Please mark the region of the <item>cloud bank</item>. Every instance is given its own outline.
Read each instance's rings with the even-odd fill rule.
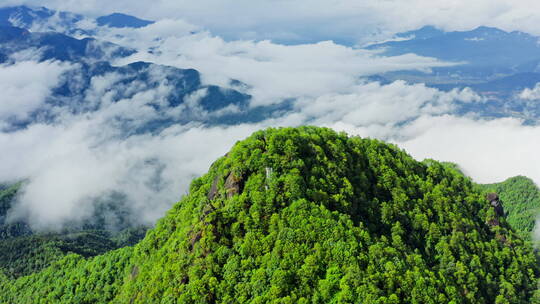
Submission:
[[[446,115],[438,117],[423,117],[404,129],[403,133],[411,138],[397,143],[418,159],[433,158],[440,160],[455,162],[465,169],[467,174],[473,177],[477,182],[484,183],[500,182],[512,176],[523,175],[530,177],[538,184],[540,180],[540,166],[538,166],[538,152],[540,148],[540,142],[534,139],[540,138],[540,126],[523,126],[521,120],[510,118],[491,120],[476,120]]]
[[[66,222],[83,220],[92,214],[96,200],[105,198],[116,191],[126,195],[130,210],[135,216],[134,221],[143,224],[151,224],[185,193],[192,179],[207,170],[209,164],[227,151],[236,139],[247,136],[255,128],[247,126],[228,128],[172,127],[156,135],[147,134],[120,140],[110,139],[104,142],[99,142],[104,139],[93,132],[97,126],[102,133],[108,131],[104,125],[95,126],[93,121],[81,120],[67,126],[54,126],[36,125],[26,130],[11,134],[0,134],[0,144],[9,149],[3,149],[4,162],[0,165],[3,180],[28,178],[29,182],[24,189],[18,204],[11,214],[12,219],[29,218],[34,229],[61,228]]]
[[[60,75],[72,67],[70,64],[48,61],[39,63],[34,61],[24,61],[9,65],[0,66],[0,105],[0,130],[2,127],[2,122],[12,119],[27,119],[32,112],[41,106],[46,97],[49,96],[51,90],[58,84]]]
[[[147,61],[182,68],[194,68],[202,73],[204,82],[227,86],[231,78],[238,80],[250,86],[249,93],[254,96],[253,105],[266,105],[279,102],[287,98],[307,97],[311,98],[325,94],[348,91],[357,83],[359,77],[373,74],[399,70],[418,70],[427,71],[435,67],[451,66],[459,63],[442,62],[433,58],[421,57],[413,54],[391,57],[380,56],[377,52],[351,48],[328,41],[308,44],[289,46],[266,41],[259,42],[242,40],[228,41],[205,30],[193,32],[194,27],[182,21],[165,20],[138,30],[101,29],[98,33],[98,37],[139,50],[135,55],[116,61],[116,64],[124,64],[136,61]],[[171,36],[171,28],[177,29]]]

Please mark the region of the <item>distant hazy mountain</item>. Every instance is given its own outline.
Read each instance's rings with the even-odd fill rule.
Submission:
[[[399,55],[409,53],[414,53],[422,56],[433,57],[446,61],[465,62],[469,65],[514,70],[528,68],[520,66],[540,59],[540,47],[537,37],[521,32],[506,32],[496,28],[480,27],[470,31],[445,32],[432,27],[425,27],[419,30],[398,34],[402,38],[411,38],[406,40],[385,42],[368,46],[368,49],[384,49],[384,53],[388,55]]]
[[[83,20],[94,21],[99,26],[105,26],[122,28],[126,27],[131,28],[140,28],[154,23],[153,21],[145,20],[129,15],[119,13],[115,13],[105,16],[99,17],[95,20],[81,15],[72,13],[52,10],[42,7],[15,6],[0,8],[0,26],[13,26],[28,29],[36,26],[42,30],[55,30],[62,29],[64,34],[91,34],[91,30],[85,29],[81,29],[78,23]]]
[[[65,61],[99,61],[128,56],[134,53],[134,50],[128,49],[109,42],[100,41],[92,38],[76,39],[72,37],[59,33],[50,32],[42,33],[31,32],[25,29],[9,26],[0,26],[0,51],[5,57],[24,50],[34,49],[35,53],[40,53],[41,60],[48,60],[53,59]]]
[[[89,96],[95,93],[95,89],[92,84],[93,80],[111,78],[101,90],[108,92],[109,102],[132,99],[138,94],[155,90],[160,87],[166,86],[164,95],[147,102],[157,116],[146,125],[142,131],[166,127],[173,123],[186,123],[194,121],[209,121],[207,114],[211,116],[212,112],[218,111],[230,106],[235,106],[237,110],[246,110],[251,96],[232,89],[202,84],[199,72],[193,69],[183,69],[143,62],[137,62],[124,66],[115,67],[106,62],[100,62],[92,64],[82,64],[77,68],[67,72],[62,83],[56,88],[48,99],[51,104],[63,107],[74,113],[78,113],[98,110],[105,102],[101,100],[92,100]],[[185,101],[196,94],[198,98],[196,103],[187,105]],[[215,123],[223,121],[218,117],[213,117]],[[42,113],[39,117],[48,117]],[[175,107],[178,111],[172,111]]]
[[[128,15],[119,13],[113,13],[113,14],[105,16],[100,17],[96,19],[97,23],[101,26],[105,26],[123,28],[127,27],[134,28],[140,28],[154,23],[153,21],[145,20],[137,18],[133,16]]]
[[[153,114],[147,118],[147,122],[136,121],[133,126],[129,123],[132,119],[129,112],[115,118],[119,125],[125,127],[126,132],[137,133],[150,131],[167,127],[174,123],[204,122],[212,124],[246,120],[258,115],[257,108],[248,112],[248,104],[251,96],[233,89],[203,84],[199,72],[192,69],[182,69],[143,62],[137,62],[124,66],[115,67],[106,62],[87,63],[79,61],[76,67],[66,72],[62,77],[57,87],[52,90],[51,95],[47,97],[44,105],[35,111],[24,121],[17,120],[11,122],[10,130],[16,130],[37,122],[47,122],[54,121],[56,116],[67,111],[73,114],[78,114],[100,110],[103,107],[120,101],[135,100],[137,95],[157,91],[160,87],[164,94],[144,101]],[[94,81],[101,81],[103,85],[100,92],[108,92],[106,101],[94,86]],[[217,115],[213,115],[217,111],[222,111]],[[222,112],[227,107],[230,111]]]
[[[540,49],[539,38],[522,32],[506,32],[499,29],[487,27],[479,27],[470,31],[446,32],[431,26],[427,26],[418,30],[396,34],[396,40],[367,46],[369,50],[381,50],[383,56],[392,56],[412,53],[422,56],[434,57],[442,61],[455,62],[456,66],[436,68],[429,72],[411,71],[403,71],[391,72],[380,75],[373,75],[367,79],[388,83],[399,79],[414,83],[424,83],[428,86],[447,91],[456,88],[469,87],[485,98],[485,102],[481,104],[463,104],[457,112],[462,114],[473,112],[481,116],[490,117],[518,116],[534,124],[540,116],[540,105],[519,98],[521,90],[534,88],[540,80]]]
[[[46,99],[46,104],[34,112],[24,121],[11,121],[9,129],[15,130],[37,121],[47,121],[54,120],[60,108],[75,114],[99,110],[103,105],[101,97],[91,102],[89,96],[93,88],[92,83],[97,78],[106,78],[110,81],[104,86],[104,92],[109,92],[109,103],[130,99],[139,94],[165,87],[165,92],[154,100],[148,101],[148,106],[154,110],[155,120],[150,119],[143,129],[137,129],[133,132],[139,132],[163,128],[173,123],[184,123],[199,121],[217,123],[224,123],[241,119],[235,112],[247,110],[250,96],[233,89],[203,84],[198,71],[191,69],[182,69],[141,62],[137,62],[124,66],[112,66],[112,60],[132,55],[135,51],[112,43],[91,38],[77,39],[64,33],[70,33],[84,17],[79,15],[40,8],[29,8],[24,6],[0,8],[0,63],[12,64],[19,60],[57,60],[70,62],[76,64],[74,69],[67,71],[61,78],[59,84]],[[99,26],[122,27],[143,27],[153,22],[118,13],[96,19]],[[56,23],[63,23],[68,29],[64,32],[34,32],[34,25],[47,23],[54,17]],[[210,113],[232,106],[229,112],[221,112],[218,118]],[[191,101],[189,106],[180,107],[190,95],[197,102]],[[231,82],[230,87],[243,86],[239,83]],[[244,116],[245,119],[262,112],[255,110],[255,114]]]
[[[0,26],[10,26],[35,30],[43,32],[50,31],[60,32],[64,34],[73,35],[89,34],[89,32],[80,28],[79,22],[87,19],[89,19],[81,15],[68,12],[55,11],[42,7],[15,6],[11,7],[0,8]]]
[[[26,28],[30,28],[34,23],[42,23],[49,20],[50,18],[55,17],[55,22],[67,26],[73,25],[84,18],[82,15],[66,12],[53,11],[43,7],[32,8],[25,6],[15,6],[13,7],[8,7],[0,8],[0,25],[7,26],[14,26]]]
[[[412,53],[422,56],[433,57],[444,61],[457,63],[453,67],[435,68],[432,73],[412,72],[413,71],[390,73],[386,76],[391,79],[397,78],[430,84],[446,84],[455,85],[477,83],[489,81],[518,73],[535,72],[540,71],[540,49],[539,38],[522,32],[506,32],[499,29],[487,27],[479,27],[470,31],[445,32],[430,26],[414,31],[407,32],[396,35],[399,40],[370,45],[365,48],[372,50],[381,50],[383,55],[392,56]]]

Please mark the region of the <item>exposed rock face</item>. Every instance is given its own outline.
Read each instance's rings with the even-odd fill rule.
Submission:
[[[488,194],[487,195],[487,200],[490,202],[494,201],[498,201],[499,199],[499,197],[497,193],[490,193]]]
[[[231,172],[227,177],[225,181],[224,187],[226,192],[226,198],[230,198],[235,195],[241,193],[242,183],[242,179]],[[208,199],[211,200],[215,199],[219,194],[219,189],[218,185],[221,177],[217,175],[214,180],[207,196]]]
[[[207,196],[209,200],[212,200],[217,196],[218,192],[218,185],[220,178],[220,176],[216,176],[213,181],[211,188]]]
[[[134,279],[138,274],[139,273],[139,269],[138,266],[133,266],[131,270],[130,277],[130,279]]]
[[[227,198],[230,198],[235,195],[240,193],[241,189],[241,182],[242,182],[241,178],[237,177],[231,172],[228,176],[225,182],[225,186]]]
[[[497,193],[489,193],[486,198],[490,203],[490,204],[494,209],[495,212],[497,216],[501,217],[505,216],[505,213],[502,204],[499,199],[499,197]]]

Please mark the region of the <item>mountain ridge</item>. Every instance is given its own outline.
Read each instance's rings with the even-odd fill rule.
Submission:
[[[443,60],[459,62],[464,61],[470,65],[481,66],[499,66],[507,68],[524,63],[524,59],[539,58],[538,52],[540,48],[537,37],[519,31],[508,32],[492,27],[481,26],[469,31],[455,31],[447,32],[428,26],[417,30],[398,34],[397,36],[403,38],[411,38],[402,40],[385,42],[380,44],[373,44],[366,47],[368,49],[383,49],[385,55],[400,55],[408,53],[414,53],[422,56],[433,57]]]
[[[524,89],[533,89],[538,82],[538,73],[540,69],[540,38],[523,32],[515,31],[509,32],[493,27],[481,26],[471,30],[459,31],[445,31],[432,26],[425,26],[420,29],[396,34],[397,39],[365,46],[369,50],[378,50],[382,56],[393,56],[413,53],[422,56],[432,57],[442,61],[453,62],[455,66],[434,68],[429,71],[397,71],[371,76],[372,79],[379,79],[380,83],[402,80],[412,83],[422,83],[430,87],[445,91],[467,88],[471,88],[485,100],[479,104],[460,104],[457,111],[460,115],[471,114],[486,118],[511,117],[517,116],[528,124],[537,125],[540,112],[538,105],[522,98],[520,94]]]
[[[60,25],[67,30],[67,34],[82,33],[92,33],[78,27],[78,23],[86,19],[94,22],[99,26],[105,26],[121,28],[141,28],[155,23],[154,21],[141,19],[134,16],[121,13],[113,13],[108,15],[100,16],[96,18],[89,18],[82,15],[69,12],[48,9],[44,7],[20,5],[21,6],[0,6],[0,26],[10,26],[21,27],[26,29],[30,29],[34,26],[49,28],[54,24],[56,26]],[[54,17],[56,19],[51,22]]]
[[[31,32],[22,28],[10,26],[0,26],[0,50],[5,56],[9,56],[21,51],[31,49],[40,54],[40,61],[50,60],[71,61],[92,61],[109,60],[113,58],[120,58],[132,55],[135,51],[106,41],[102,41],[92,38],[77,39],[61,33],[51,32]]]

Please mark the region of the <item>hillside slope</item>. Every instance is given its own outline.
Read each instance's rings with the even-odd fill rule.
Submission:
[[[70,255],[41,272],[14,280],[0,279],[0,302],[13,303],[330,303],[481,303],[528,303],[536,287],[538,272],[532,248],[515,234],[503,218],[497,218],[481,193],[471,181],[458,172],[436,162],[420,163],[396,147],[374,140],[351,137],[324,128],[302,127],[260,131],[240,142],[224,157],[214,163],[207,174],[193,181],[190,191],[136,246],[123,248],[91,259]]]

